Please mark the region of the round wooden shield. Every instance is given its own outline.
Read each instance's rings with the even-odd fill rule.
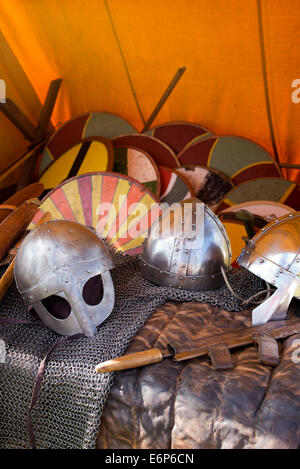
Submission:
[[[87,138],[72,147],[51,163],[47,169],[43,173],[40,178],[40,182],[43,184],[45,189],[52,189],[65,180],[78,175],[90,172],[101,171],[111,171],[113,168],[113,149],[109,140],[102,137],[95,138]]]
[[[157,166],[164,166],[168,167],[173,168],[180,166],[177,158],[175,154],[171,148],[163,142],[154,137],[149,136],[144,134],[133,134],[129,135],[124,135],[111,139],[112,146],[122,146],[133,147],[144,151],[150,155],[154,160]]]
[[[60,156],[76,144],[80,143],[82,139],[93,137],[104,137],[110,139],[119,135],[125,134],[136,133],[137,131],[131,124],[124,119],[114,114],[106,112],[95,112],[84,114],[65,122],[50,138],[45,148],[39,163],[39,174],[41,174],[49,165],[52,161]]]
[[[171,122],[159,125],[156,126],[144,133],[157,138],[168,145],[175,153],[176,155],[184,149],[187,145],[192,143],[195,139],[199,140],[213,135],[214,134],[202,126],[196,123],[184,122],[179,121],[177,122]]]
[[[160,166],[159,168],[161,183],[161,191],[160,200],[165,203],[171,204],[196,196],[191,185],[187,179],[176,170],[171,168]]]
[[[283,203],[297,211],[300,211],[300,186],[297,184],[291,181],[279,178],[259,178],[248,181],[233,188],[220,202],[217,208],[218,213],[234,205],[257,200],[264,200]]]
[[[114,147],[114,171],[120,173],[125,174],[136,180],[148,188],[151,192],[159,197],[161,188],[160,173],[152,157],[144,151],[130,147]]]
[[[216,170],[198,165],[189,165],[189,166],[178,168],[178,172],[183,175],[188,179],[194,191],[196,197],[201,200],[213,210],[215,209],[217,205],[224,196],[226,194],[233,188],[233,184],[227,176]]]
[[[49,211],[54,219],[64,219],[74,221],[94,228],[97,232],[98,236],[107,240],[112,247],[128,254],[136,254],[142,252],[142,245],[150,227],[160,215],[158,200],[152,193],[141,184],[127,176],[115,173],[95,172],[77,176],[64,182],[54,189],[43,199],[39,209],[30,227],[34,227],[44,213]]]
[[[278,218],[287,214],[295,211],[296,210],[290,207],[285,204],[263,200],[247,202],[231,206],[219,213],[219,215],[229,212],[235,212],[239,210],[246,210],[255,215],[258,215],[264,217],[271,217]]]
[[[231,178],[232,182],[236,185],[255,178],[268,177],[281,177],[281,172],[279,167],[270,154],[259,145],[251,140],[240,137],[230,136],[224,136],[218,137],[214,136],[203,140],[197,141],[194,144],[190,145],[179,154],[178,158],[182,166],[200,164],[220,171]]]

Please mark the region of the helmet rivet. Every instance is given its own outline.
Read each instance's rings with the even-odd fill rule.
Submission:
[[[283,269],[281,269],[280,268],[279,273],[282,273],[283,271]]]
[[[264,263],[264,259],[260,259],[259,261],[260,263]]]
[[[186,248],[185,253],[188,254],[189,252],[188,248],[187,250]]]
[[[65,279],[65,283],[68,283],[69,281],[69,279]]]
[[[276,272],[275,277],[279,277],[279,274],[277,273]]]

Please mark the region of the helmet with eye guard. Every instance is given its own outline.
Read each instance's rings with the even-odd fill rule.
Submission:
[[[104,321],[112,312],[115,297],[113,284],[109,270],[113,267],[111,258],[103,242],[89,229],[77,223],[64,220],[55,220],[38,226],[27,235],[18,250],[15,261],[15,276],[16,284],[21,295],[32,305],[42,321],[50,328],[61,335],[70,335],[82,333],[86,336],[93,336],[96,332],[96,327]],[[88,289],[92,290],[88,299]],[[96,284],[98,288],[98,293],[95,288]],[[98,298],[95,301],[95,293]]]

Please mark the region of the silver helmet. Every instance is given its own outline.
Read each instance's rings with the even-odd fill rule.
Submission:
[[[168,286],[192,290],[209,290],[219,288],[223,283],[223,278],[220,267],[226,268],[230,267],[231,255],[230,242],[223,225],[212,211],[197,199],[193,198],[172,205],[169,209],[165,210],[159,219],[153,225],[147,239],[145,240],[141,257],[140,268],[143,275],[148,279],[161,286]]]
[[[270,298],[266,300],[252,311],[252,321],[253,325],[259,325],[271,320],[282,320],[286,318],[288,308],[292,297],[300,297],[300,212],[295,212],[279,218],[273,221],[260,230],[251,240],[236,261],[243,267],[277,288]]]
[[[89,229],[75,222],[59,220],[39,225],[27,235],[18,250],[15,261],[15,280],[21,295],[32,305],[42,321],[50,328],[61,335],[71,335],[82,332],[85,336],[93,336],[96,331],[96,327],[106,319],[112,311],[114,304],[114,288],[109,270],[113,267],[110,256],[103,242]]]

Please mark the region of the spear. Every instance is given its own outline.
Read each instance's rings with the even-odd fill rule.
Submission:
[[[178,352],[170,343],[167,350],[162,350],[155,348],[135,353],[129,354],[98,364],[95,369],[96,373],[114,372],[157,363],[167,358],[171,358],[177,362],[198,357],[209,356],[214,367],[219,370],[229,369],[234,368],[229,350],[239,347],[254,344],[258,344],[258,358],[260,363],[272,366],[277,366],[279,362],[278,340],[300,333],[300,320],[288,320],[286,321],[275,321],[266,323],[262,325],[232,331],[201,338],[194,349],[183,350]]]

